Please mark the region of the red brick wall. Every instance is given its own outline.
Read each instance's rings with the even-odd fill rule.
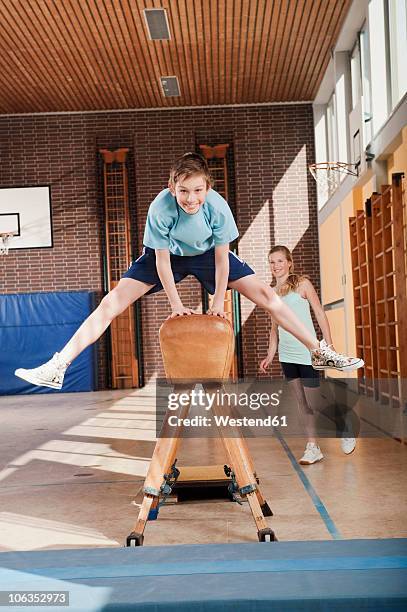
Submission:
[[[150,201],[167,184],[169,168],[174,158],[202,144],[231,143],[230,153],[234,160],[234,183],[231,187],[231,198],[241,236],[239,254],[250,263],[264,280],[268,280],[267,251],[276,238],[297,246],[294,251],[297,268],[310,275],[319,290],[317,211],[315,187],[305,167],[314,159],[312,109],[310,104],[164,111],[128,112],[22,117],[0,117],[0,186],[51,185],[54,249],[17,250],[0,259],[0,293],[40,291],[89,290],[103,292],[102,260],[104,227],[98,149],[128,146],[131,150],[129,158],[129,179],[134,235],[135,255],[141,244],[146,214]],[[158,327],[169,312],[166,296],[159,294],[142,300],[142,315],[145,381],[156,374],[163,375],[157,337]],[[242,298],[244,374],[252,376],[256,374],[258,361],[267,351],[269,320],[265,314]],[[194,279],[187,279],[180,287],[182,299],[192,307],[200,306],[201,288]],[[102,339],[100,386],[104,384],[104,347]],[[277,363],[273,371],[279,372]]]

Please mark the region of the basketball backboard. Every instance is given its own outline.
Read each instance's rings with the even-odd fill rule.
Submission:
[[[0,188],[0,234],[8,233],[13,234],[13,239],[10,243],[9,249],[37,248],[52,247],[51,199],[49,186]]]

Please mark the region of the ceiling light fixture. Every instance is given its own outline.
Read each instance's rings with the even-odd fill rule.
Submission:
[[[170,34],[167,13],[165,9],[159,8],[161,9],[144,9],[143,11],[146,22],[150,40],[170,40]]]
[[[177,76],[164,76],[160,78],[161,84],[163,92],[165,97],[176,97],[181,95]]]

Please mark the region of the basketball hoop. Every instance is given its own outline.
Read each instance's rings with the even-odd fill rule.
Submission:
[[[0,255],[8,255],[9,250],[10,242],[14,235],[13,233],[1,233],[0,236]]]
[[[337,188],[341,181],[341,176],[345,175],[358,176],[358,170],[357,165],[344,162],[321,162],[319,163],[311,164],[309,167],[309,171],[317,183],[321,188],[321,195],[325,195],[328,196]]]

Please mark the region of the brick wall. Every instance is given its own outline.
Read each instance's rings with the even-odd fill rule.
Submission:
[[[0,117],[0,186],[51,185],[54,247],[50,249],[17,250],[0,259],[0,292],[7,293],[38,291],[91,290],[103,294],[102,258],[104,226],[98,148],[130,147],[129,180],[135,251],[140,248],[148,204],[167,183],[169,167],[176,156],[196,148],[197,143],[212,144],[230,142],[234,165],[231,199],[240,232],[239,254],[253,266],[261,278],[268,281],[267,250],[275,241],[293,246],[297,269],[309,274],[319,290],[318,240],[316,196],[314,185],[306,169],[314,157],[312,109],[310,105],[268,106],[164,111],[128,112],[21,117]],[[145,380],[163,373],[157,337],[158,328],[169,312],[167,301],[163,293],[142,300],[142,320]],[[269,317],[242,298],[244,374],[252,376],[256,374],[258,361],[267,351]],[[188,279],[180,285],[181,298],[190,306],[199,307],[201,300],[200,287],[194,279]],[[100,344],[101,388],[105,383],[105,348],[103,338]],[[280,372],[276,363],[274,373]]]

